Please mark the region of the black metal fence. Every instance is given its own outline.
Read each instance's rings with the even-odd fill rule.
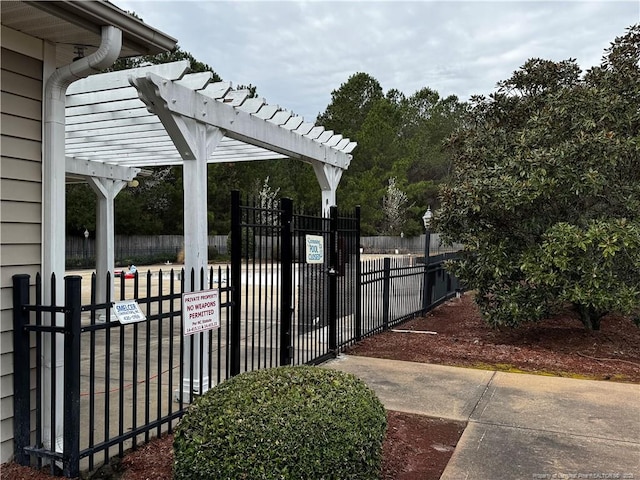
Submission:
[[[113,280],[115,294],[97,291],[95,274],[88,289],[82,290],[80,276],[65,277],[64,299],[56,298],[55,276],[49,284],[36,277],[34,299],[27,274],[14,276],[14,413],[16,461],[23,464],[48,462],[52,471],[61,466],[64,476],[77,476],[80,470],[89,470],[174,427],[192,397],[240,372],[283,365],[321,363],[355,342],[422,313],[455,294],[458,284],[443,268],[447,256],[432,257],[426,264],[402,259],[361,260],[359,244],[359,210],[343,216],[333,207],[330,217],[295,211],[287,198],[272,206],[240,201],[238,192],[232,196],[231,265],[185,276],[183,271],[153,272],[128,278],[118,274]],[[185,336],[182,293],[218,289],[220,304],[220,328]],[[135,300],[146,317],[138,323],[122,323],[113,317],[114,302]],[[311,243],[325,247],[321,250],[307,251]],[[50,292],[45,303],[42,291]]]
[[[226,348],[230,289],[224,280],[228,275],[228,268],[211,269],[185,280],[184,271],[157,272],[125,278],[124,274],[114,277],[116,295],[113,299],[108,288],[102,301],[98,301],[95,274],[91,278],[90,298],[83,298],[80,276],[67,276],[64,280],[64,301],[55,299],[56,277],[44,284],[38,275],[35,280],[35,298],[30,299],[29,275],[14,275],[14,411],[16,460],[22,464],[30,464],[29,456],[36,458],[36,465],[49,464],[53,474],[60,466],[65,476],[77,476],[81,467],[90,470],[117,454],[122,456],[125,450],[170,430],[183,413],[191,392],[197,391],[199,385],[219,383],[230,376]],[[220,288],[221,328],[189,336],[182,334],[182,292]],[[113,301],[136,300],[146,319],[138,323],[122,324],[114,317]],[[188,353],[193,357],[196,343],[209,345],[209,355],[200,350],[199,358],[185,358]],[[42,305],[42,289],[49,289],[52,297],[49,305]],[[28,373],[35,370],[35,382]]]
[[[433,308],[455,295],[460,289],[457,279],[448,273],[444,266],[446,261],[455,258],[455,253],[445,253],[430,258],[426,268],[424,262],[417,263],[412,258],[384,258],[362,262],[362,272],[360,276],[360,290],[362,297],[359,329],[364,337],[389,329],[410,318],[420,315]],[[347,345],[359,339],[345,334],[342,345]]]

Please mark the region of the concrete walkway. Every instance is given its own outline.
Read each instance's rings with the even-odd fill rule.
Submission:
[[[354,356],[342,356],[324,366],[355,374],[370,386],[388,409],[469,422],[440,480],[591,479],[640,479],[640,385],[488,371]]]

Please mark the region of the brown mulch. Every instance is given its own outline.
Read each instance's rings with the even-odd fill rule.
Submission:
[[[424,316],[410,320],[395,329],[433,333],[404,333],[389,331],[367,338],[349,350],[347,354],[418,362],[522,372],[603,380],[610,380],[640,383],[640,329],[629,318],[613,315],[603,317],[600,331],[587,331],[574,312],[568,310],[551,318],[541,321],[524,324],[517,328],[492,329],[484,323],[473,300],[473,294],[467,293],[460,298],[451,300]]]
[[[445,468],[466,425],[462,423],[400,412],[387,411],[388,426],[383,449],[383,462],[380,480],[438,480]]]
[[[473,295],[468,293],[457,299],[451,300],[423,317],[412,319],[399,326],[395,330],[431,333],[409,333],[398,331],[390,331],[367,338],[349,350],[347,354],[429,363],[604,380],[640,383],[640,330],[627,318],[611,315],[602,320],[600,331],[586,331],[575,315],[569,311],[540,322],[523,325],[516,329],[506,328],[499,330],[491,329],[483,322],[473,301]],[[389,411],[387,433],[383,449],[383,463],[381,480],[435,480],[439,479],[464,429],[464,424],[398,412]],[[172,455],[172,436],[164,436],[127,455],[111,469],[102,472],[97,478],[127,480],[171,479]],[[12,464],[0,466],[0,477],[18,480],[48,480],[52,478],[45,473]]]

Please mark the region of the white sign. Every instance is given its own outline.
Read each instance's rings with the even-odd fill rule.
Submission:
[[[145,316],[141,310],[136,300],[126,300],[124,301],[114,302],[114,310],[117,318],[121,324],[125,324],[134,323],[146,320]]]
[[[306,235],[306,263],[313,264],[320,264],[324,263],[324,252],[323,237],[315,235]]]
[[[183,307],[183,316],[184,334],[185,336],[220,327],[220,315],[219,290],[213,289],[189,293],[183,293],[182,297]]]

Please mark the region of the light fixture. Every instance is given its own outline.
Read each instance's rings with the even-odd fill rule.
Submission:
[[[431,211],[430,206],[428,206],[427,210],[423,216],[424,217],[422,217],[425,229],[428,230],[430,225],[430,222],[433,216],[432,212]]]

